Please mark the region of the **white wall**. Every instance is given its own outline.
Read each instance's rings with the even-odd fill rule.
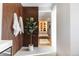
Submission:
[[[66,3],[62,3],[64,4],[57,4],[57,55],[70,55],[70,4]]]
[[[70,11],[71,15],[71,55],[78,55],[79,57],[79,3],[73,3],[72,2]]]
[[[58,55],[74,55],[79,56],[79,3],[72,3],[70,4],[57,4],[57,51]]]
[[[52,31],[51,36],[52,46],[54,51],[56,52],[56,45],[57,47],[56,42],[56,8],[57,10],[56,6],[57,5],[55,5],[52,10],[51,15],[51,33]]]
[[[2,27],[2,3],[0,3],[0,39],[1,41],[1,37]]]

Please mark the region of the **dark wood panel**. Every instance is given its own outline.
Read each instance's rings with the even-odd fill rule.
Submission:
[[[13,33],[12,27],[13,19],[13,13],[16,12],[19,18],[20,14],[22,17],[22,8],[21,4],[17,3],[4,3],[3,6],[3,13],[2,26],[2,39],[5,40],[13,40],[13,44],[12,51],[13,55],[21,48],[22,44],[22,35],[18,35],[16,38],[12,33]]]
[[[23,21],[25,23],[25,20],[27,17],[34,17],[35,21],[37,21],[37,23],[38,23],[38,7],[23,7]],[[27,34],[27,32],[24,31],[24,37],[23,37],[23,46],[28,46],[30,42],[30,38],[31,38],[30,35]],[[32,42],[34,44],[35,47],[38,47],[38,29],[36,29],[36,31],[34,32],[32,37],[33,37],[33,42]],[[25,26],[25,24],[24,25]],[[38,24],[37,24],[38,25]]]

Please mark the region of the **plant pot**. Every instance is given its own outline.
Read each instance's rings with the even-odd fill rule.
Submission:
[[[33,45],[29,45],[29,51],[33,51]]]

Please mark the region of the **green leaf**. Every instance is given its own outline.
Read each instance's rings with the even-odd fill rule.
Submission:
[[[37,22],[33,20],[35,19],[32,17],[28,18],[26,18],[25,27],[26,29],[25,30],[31,34],[32,32],[33,34],[33,32],[38,26],[37,27]]]

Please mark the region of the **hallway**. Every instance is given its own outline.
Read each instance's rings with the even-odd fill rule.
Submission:
[[[52,45],[54,40],[52,40],[51,35],[51,24],[52,16],[51,18],[52,14],[52,10],[54,9],[51,9],[53,5],[51,4],[53,3],[46,3],[48,4],[40,3],[42,4],[38,3],[39,4],[33,3],[34,4],[30,3],[18,3],[14,4],[4,3],[3,6],[3,17],[4,15],[2,22],[2,30],[3,28],[2,33],[2,40],[12,40],[12,51],[10,50],[7,51],[9,52],[11,51],[13,56],[14,54],[15,56],[20,55],[20,56],[25,55],[54,55],[52,54],[56,51],[53,51],[57,49],[53,49],[53,46]],[[23,22],[21,30],[23,30],[21,34],[21,32],[19,28],[17,35],[15,36],[14,32],[16,32],[18,31],[14,31],[14,27],[13,25],[17,22],[14,22],[15,18],[18,18],[16,19],[19,26],[20,25],[21,25],[18,21],[22,20]],[[28,46],[32,46],[34,48],[33,51],[30,51],[31,48]],[[6,55],[6,56],[10,54],[3,53],[2,55]],[[32,21],[36,23],[29,22],[27,21],[32,20],[34,20]],[[14,17],[13,18],[14,14],[16,14],[16,17]],[[31,25],[33,26],[26,25],[30,23],[30,25]],[[35,29],[33,29],[34,27],[35,26]],[[29,48],[29,52],[28,49],[28,47]],[[8,18],[7,16],[8,14]],[[5,20],[6,18],[6,22]],[[34,26],[32,25],[34,24]],[[38,7],[35,7],[36,6]],[[45,8],[47,9],[44,9]],[[14,12],[15,10],[15,13]],[[35,25],[36,24],[36,27]],[[54,32],[55,34],[55,31]],[[33,33],[30,33],[31,32]]]
[[[51,47],[51,41],[50,43],[49,39],[39,39],[39,47],[43,47],[44,49],[44,47],[49,48]]]

